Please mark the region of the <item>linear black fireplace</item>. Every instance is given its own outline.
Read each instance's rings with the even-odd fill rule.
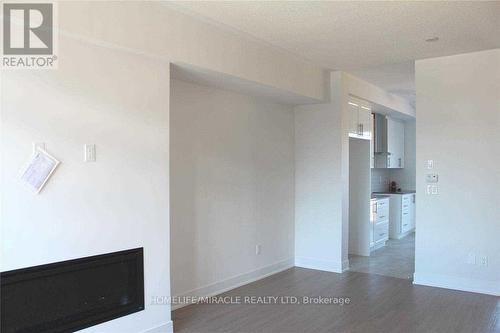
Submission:
[[[1,320],[0,324],[2,333],[46,333],[71,332],[145,309],[144,307],[143,248],[129,250],[38,266],[2,272],[0,276],[1,288]]]

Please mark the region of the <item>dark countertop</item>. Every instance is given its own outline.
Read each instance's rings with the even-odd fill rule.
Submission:
[[[386,195],[398,194],[402,195],[407,194],[413,194],[417,192],[414,190],[403,190],[405,191],[395,192],[391,192],[387,191],[381,192],[372,192],[372,197],[376,196],[377,197],[381,196],[382,195]]]
[[[372,193],[371,198],[373,200],[380,199],[389,198],[389,195],[382,194]]]

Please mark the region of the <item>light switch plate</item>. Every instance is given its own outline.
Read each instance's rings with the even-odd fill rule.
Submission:
[[[84,147],[84,161],[87,162],[95,162],[96,160],[96,149],[95,144],[85,144]]]
[[[430,170],[434,168],[434,160],[427,160],[426,163],[426,168]]]

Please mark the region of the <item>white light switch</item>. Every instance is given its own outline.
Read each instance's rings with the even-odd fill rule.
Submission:
[[[84,161],[87,162],[95,162],[96,160],[96,149],[95,144],[85,144],[84,147]]]
[[[426,163],[426,168],[429,169],[429,170],[434,168],[434,161],[432,160],[427,160]]]

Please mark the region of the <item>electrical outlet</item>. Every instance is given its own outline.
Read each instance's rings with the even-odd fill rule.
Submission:
[[[260,255],[261,253],[261,245],[259,244],[255,246],[255,253],[256,255]]]
[[[484,267],[488,266],[488,257],[486,256],[482,256],[481,258],[480,265],[482,266],[486,266]]]
[[[426,194],[429,195],[438,195],[439,193],[439,189],[438,185],[427,185],[426,190]]]

